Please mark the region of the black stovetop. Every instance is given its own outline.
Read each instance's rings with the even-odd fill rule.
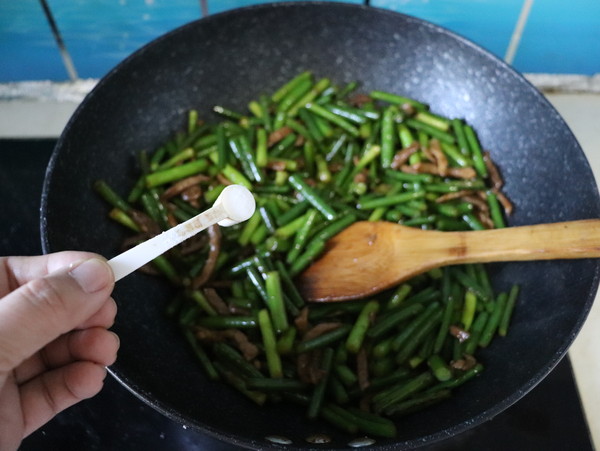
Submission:
[[[24,440],[21,449],[25,450],[204,450],[216,451],[236,449],[176,423],[163,416],[139,400],[112,378],[108,377],[100,394],[69,409]],[[569,361],[566,357],[537,387],[516,404],[490,421],[460,435],[424,448],[425,451],[466,450],[573,450],[584,451],[593,449]],[[46,165],[54,145],[55,140],[0,140],[0,255],[32,255],[41,253],[39,233],[39,210],[41,189]]]

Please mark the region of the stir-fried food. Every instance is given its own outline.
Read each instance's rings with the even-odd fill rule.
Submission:
[[[413,99],[381,91],[357,93],[358,83],[337,85],[327,78],[316,79],[305,71],[273,93],[249,102],[247,112],[237,112],[223,106],[213,108],[222,120],[216,123],[202,122],[195,110],[189,112],[187,125],[157,149],[140,154],[141,175],[130,193],[123,198],[101,180],[94,186],[113,208],[109,216],[135,233],[127,241],[130,246],[195,215],[212,204],[225,186],[233,183],[245,185],[255,196],[258,210],[246,223],[223,229],[215,227],[151,262],[153,270],[166,276],[180,291],[167,307],[168,315],[178,322],[207,377],[227,382],[257,404],[288,402],[303,405],[309,418],[321,418],[349,432],[394,437],[398,417],[448,398],[453,390],[484,370],[476,354],[498,335],[506,335],[519,287],[495,294],[484,265],[466,265],[434,270],[368,299],[330,304],[311,304],[302,298],[293,280],[324,250],[327,240],[358,220],[391,221],[414,227],[443,230],[476,230],[502,227],[513,206],[501,192],[503,183],[498,169],[482,148],[473,128],[459,118],[450,119],[431,112],[428,106]]]

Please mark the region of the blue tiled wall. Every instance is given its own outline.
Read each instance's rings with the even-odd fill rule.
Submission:
[[[535,0],[532,5],[513,64],[520,72],[594,74],[600,72],[600,0]],[[419,17],[461,34],[502,58],[505,53],[525,0],[372,0],[371,5],[390,9]]]
[[[498,56],[503,57],[506,50],[523,4],[523,0],[448,0],[444,1],[426,0],[372,0],[371,5],[392,10],[421,18],[456,32],[484,47]]]
[[[542,0],[536,2],[533,7],[530,18],[524,32],[522,42],[518,53],[515,59],[515,66],[524,72],[537,72],[537,61],[543,62],[544,71],[550,73],[558,73],[562,72],[592,74],[600,72],[600,0],[576,0],[572,1],[556,0]]]
[[[201,17],[201,0],[47,0],[73,61],[80,78],[99,78],[132,52],[156,37],[183,24]],[[519,71],[527,72],[596,74],[600,72],[600,0],[534,0],[513,64]],[[64,80],[68,77],[50,29],[38,0],[0,0],[0,82],[43,79]],[[525,0],[371,0],[371,6],[390,9],[422,18],[452,30],[470,39],[502,58],[505,54]],[[268,0],[206,0],[205,4],[210,14],[252,4],[264,3]],[[346,0],[352,3],[362,3],[364,0]]]

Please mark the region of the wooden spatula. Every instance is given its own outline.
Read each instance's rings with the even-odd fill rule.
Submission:
[[[299,276],[299,287],[304,296],[311,301],[338,301],[360,298],[377,293],[421,273],[440,266],[465,263],[534,260],[569,259],[600,257],[600,219],[577,221],[479,231],[456,232],[425,231],[388,222],[358,222],[349,227],[328,242],[324,255]]]

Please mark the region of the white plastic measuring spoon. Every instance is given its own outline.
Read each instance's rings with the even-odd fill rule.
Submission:
[[[247,188],[240,185],[229,185],[221,193],[211,208],[184,222],[120,254],[108,261],[113,271],[116,282],[170,249],[201,231],[217,223],[221,226],[228,227],[247,220],[253,215],[256,206],[254,197]]]

